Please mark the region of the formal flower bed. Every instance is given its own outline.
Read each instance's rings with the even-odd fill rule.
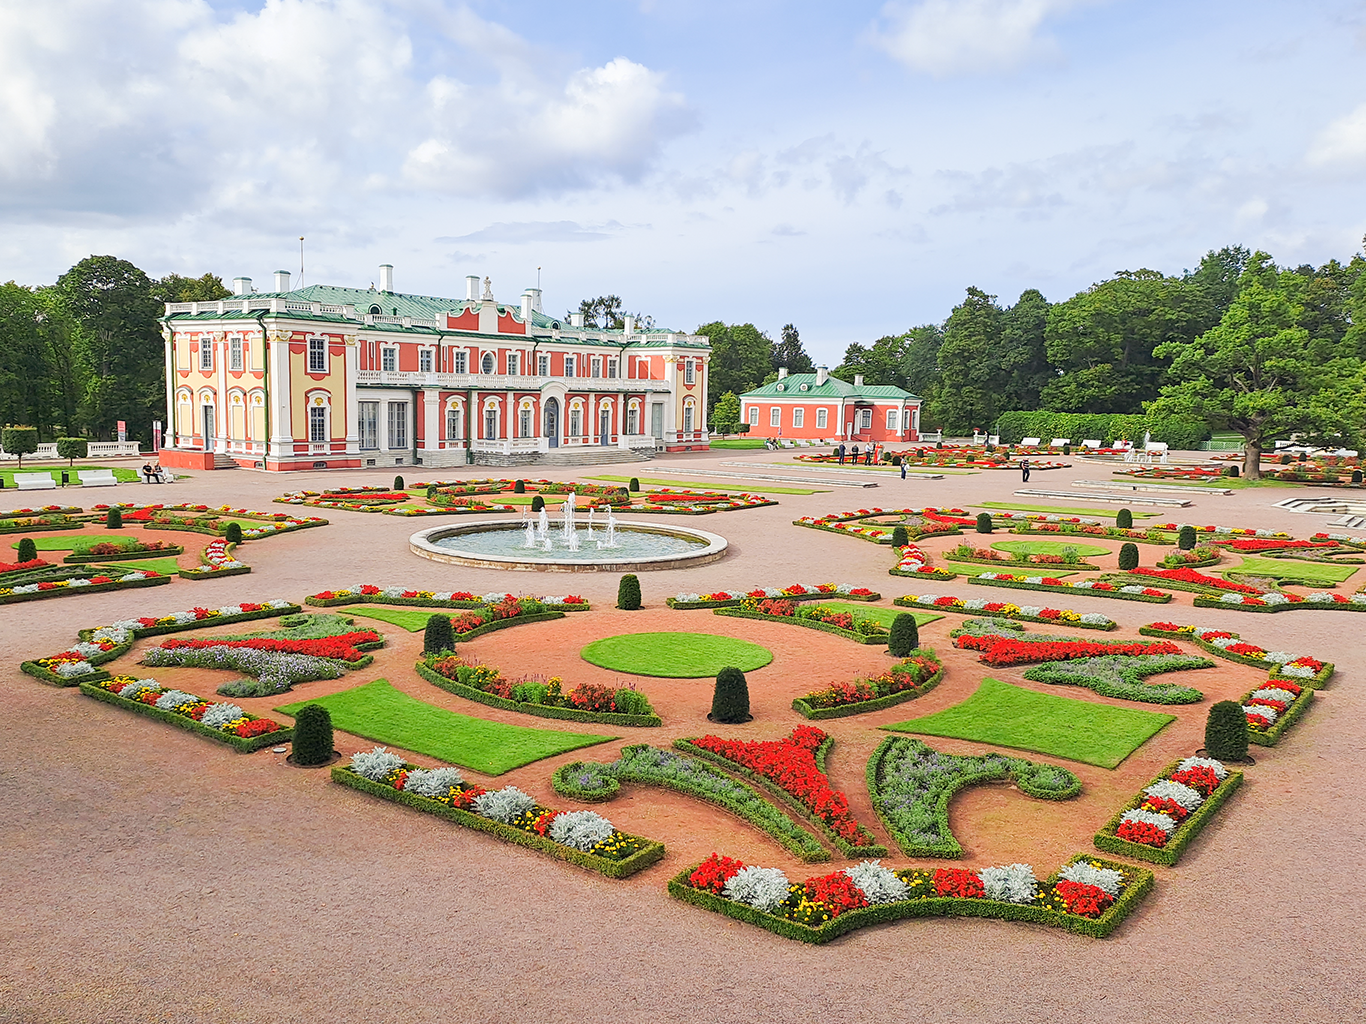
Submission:
[[[12,573],[22,573],[52,565],[39,557],[25,562],[8,563],[0,562],[0,576]]]
[[[1293,683],[1285,679],[1278,679],[1246,693],[1240,699],[1248,724],[1249,742],[1264,746],[1275,746],[1282,736],[1308,709],[1313,700],[1314,692],[1311,688]]]
[[[1337,548],[1341,545],[1334,541],[1301,540],[1262,538],[1233,537],[1231,538],[1216,538],[1212,543],[1226,547],[1231,550],[1243,553],[1256,553],[1270,551]]]
[[[508,681],[496,667],[481,664],[471,665],[456,655],[428,654],[415,665],[417,673],[440,688],[486,705],[552,719],[646,727],[660,726],[662,722],[643,693],[629,688],[616,689],[595,683],[581,683],[568,693],[562,693],[563,681],[557,676],[543,682],[536,680]]]
[[[1158,564],[1158,569],[1190,569],[1206,567],[1217,564],[1222,560],[1220,549],[1212,544],[1202,544],[1188,551],[1176,549],[1165,554]]]
[[[822,690],[814,691],[793,700],[792,707],[809,720],[839,718],[880,710],[917,698],[935,688],[943,678],[943,667],[932,649],[921,648],[914,651],[900,662],[875,677],[855,679],[851,682],[834,682]]]
[[[149,529],[185,530],[220,536],[227,528],[222,519],[250,519],[258,524],[241,526],[243,539],[248,540],[327,525],[329,520],[314,516],[295,516],[291,514],[246,509],[225,505],[214,507],[201,504],[184,503],[176,505],[156,504],[137,506],[124,503],[116,505],[97,505],[92,508],[101,515],[112,507],[120,508],[124,520],[143,524]]]
[[[349,765],[332,768],[332,781],[485,832],[503,841],[542,852],[613,878],[627,877],[658,861],[666,852],[662,843],[618,831],[608,819],[591,811],[562,812],[543,807],[513,785],[492,791],[466,781],[455,767],[424,769],[408,763],[382,746],[353,755]]]
[[[1191,757],[1171,764],[1095,834],[1094,843],[1099,850],[1170,866],[1174,865],[1189,844],[1243,781],[1242,773],[1229,771],[1219,760]]]
[[[1081,780],[1067,769],[994,753],[979,755],[954,755],[937,751],[920,740],[902,736],[886,737],[867,762],[866,781],[875,811],[904,854],[914,857],[962,857],[963,849],[951,831],[948,807],[953,795],[963,788],[1009,778],[1025,794],[1039,799],[1062,800],[1073,798],[1081,791]]]
[[[123,560],[142,555],[165,556],[173,556],[181,554],[185,550],[182,546],[155,541],[151,542],[143,542],[131,537],[119,542],[103,542],[97,543],[83,550],[74,552],[63,557],[63,564],[81,564],[108,561],[112,558]]]
[[[0,534],[11,533],[21,533],[64,530],[73,530],[82,528],[82,523],[63,513],[52,513],[33,516],[26,516],[11,518],[0,518]]]
[[[758,587],[745,590],[720,590],[706,593],[682,592],[665,600],[669,608],[684,609],[737,606],[747,598],[757,601],[772,598],[785,598],[797,601],[806,601],[837,597],[847,600],[870,602],[880,600],[881,595],[867,588],[848,584],[825,583],[821,584],[793,584],[783,587]]]
[[[952,634],[955,648],[979,652],[979,661],[994,667],[1006,667],[1023,664],[1064,661],[1105,656],[1130,657],[1160,655],[1182,655],[1181,649],[1170,642],[1149,643],[1129,641],[1113,641],[1103,642],[1043,636],[1037,637],[1028,634],[982,633],[957,630]]]
[[[1140,567],[1127,571],[1125,575],[1130,578],[1159,579],[1168,587],[1207,594],[1211,592],[1231,592],[1259,596],[1264,593],[1261,589],[1250,585],[1226,580],[1222,578],[1200,573],[1191,568],[1157,568]]]
[[[812,726],[797,726],[789,737],[774,741],[736,741],[711,735],[675,741],[675,746],[686,752],[712,760],[757,780],[801,810],[845,856],[879,856],[887,852],[851,814],[845,793],[832,789],[824,770],[824,760],[833,740],[821,730]]]
[[[240,753],[248,753],[292,738],[293,730],[272,720],[248,714],[238,705],[226,702],[212,702],[177,689],[163,689],[154,679],[136,679],[130,676],[121,675],[95,682],[80,682],[80,691],[86,695],[178,726],[192,732],[230,745]]]
[[[1252,595],[1230,592],[1221,593],[1217,598],[1211,595],[1197,594],[1193,603],[1196,608],[1218,608],[1254,612],[1274,612],[1290,610],[1319,610],[1366,611],[1366,594],[1358,593],[1349,596],[1318,591],[1302,596],[1294,593],[1273,591]]]
[[[975,598],[962,599],[955,596],[926,594],[922,595],[905,595],[894,599],[892,604],[903,607],[922,608],[976,615],[982,615],[1020,621],[1030,621],[1106,630],[1116,629],[1117,625],[1114,620],[1098,613],[1080,613],[1073,611],[1026,605],[1022,606],[1007,602],[996,602]]]
[[[361,603],[440,608],[483,609],[520,601],[538,601],[543,607],[543,611],[565,612],[590,610],[590,603],[578,595],[558,595],[541,598],[527,598],[501,592],[478,595],[468,591],[445,592],[397,587],[381,587],[373,585],[357,584],[350,587],[323,591],[305,598],[305,604],[318,607],[331,607]]]
[[[236,546],[220,538],[212,541],[207,545],[201,555],[204,564],[191,568],[179,570],[178,575],[182,578],[200,580],[225,576],[246,574],[251,571],[250,566],[239,560],[232,554],[232,549]]]
[[[622,782],[663,788],[717,805],[763,832],[801,860],[810,862],[830,860],[830,854],[809,832],[799,826],[749,784],[731,776],[698,757],[642,744],[625,746],[618,761],[608,763],[579,761],[562,766],[552,775],[552,785],[557,793],[576,800],[591,802],[609,800],[618,795]]]
[[[967,582],[982,585],[1049,592],[1060,591],[1081,591],[1094,596],[1152,603],[1168,603],[1173,595],[1154,588],[1135,585],[1116,586],[1105,581],[1087,580],[1073,582],[1051,577],[1022,575],[989,572],[967,577]]]
[[[73,515],[83,513],[83,508],[79,506],[51,504],[37,508],[25,507],[10,510],[0,511],[0,521],[14,519],[56,514],[63,515]]]
[[[956,509],[942,511],[932,507],[923,509],[906,508],[900,509],[869,508],[827,514],[817,517],[805,516],[793,521],[793,525],[851,536],[875,543],[890,543],[895,526],[900,525],[904,527],[910,540],[919,540],[927,537],[961,533],[959,527],[951,521],[954,515],[966,515],[966,510]],[[893,524],[862,524],[861,520],[895,515],[905,521]]]
[[[889,630],[874,620],[861,617],[855,613],[831,611],[820,606],[800,607],[796,600],[789,598],[774,598],[758,599],[745,597],[737,607],[716,607],[712,613],[716,615],[751,618],[775,622],[783,622],[832,633],[865,644],[886,644],[890,635]]]
[[[910,543],[893,548],[897,555],[897,561],[893,568],[887,571],[892,575],[907,576],[938,580],[948,580],[957,578],[958,574],[951,570],[939,568],[932,565],[928,555],[917,544]]]
[[[67,596],[84,593],[91,593],[161,585],[170,583],[172,578],[150,570],[139,570],[125,573],[81,575],[71,578],[41,581],[0,587],[0,605]]]
[[[1204,658],[1182,654],[1149,655],[1107,654],[1083,659],[1046,663],[1027,670],[1023,674],[1025,679],[1055,685],[1080,686],[1106,697],[1163,705],[1192,704],[1204,699],[1203,692],[1195,688],[1169,683],[1149,683],[1148,678],[1162,673],[1212,667],[1214,663]]]
[[[1087,563],[1078,556],[1070,560],[1064,555],[1042,554],[1015,556],[987,547],[976,548],[967,543],[961,543],[953,550],[944,554],[944,558],[958,562],[988,564],[997,564],[1007,567],[1047,567],[1072,571],[1098,571],[1101,567]]]
[[[779,504],[776,500],[756,494],[737,492],[694,491],[686,490],[652,490],[647,492],[632,506],[632,510],[668,514],[701,515]]]
[[[301,490],[286,493],[272,500],[283,503],[367,512],[378,512],[394,505],[412,500],[412,496],[404,492],[382,487],[352,487],[329,489],[322,491]]]
[[[1269,651],[1242,640],[1238,634],[1222,630],[1165,622],[1154,622],[1139,628],[1139,632],[1144,635],[1191,641],[1209,652],[1232,661],[1268,669],[1270,681],[1286,680],[1302,686],[1318,689],[1326,685],[1336,669],[1333,663],[1325,663],[1311,656],[1281,651]]]
[[[738,860],[713,854],[706,860],[684,870],[668,882],[671,895],[690,904],[762,927],[786,938],[821,944],[860,927],[916,917],[947,916],[988,917],[1045,924],[1098,938],[1108,936],[1138,905],[1154,885],[1151,871],[1079,855],[1041,883],[1029,865],[1015,864],[969,871],[960,869],[888,869],[873,860],[831,874],[791,884],[781,869],[747,866]]]

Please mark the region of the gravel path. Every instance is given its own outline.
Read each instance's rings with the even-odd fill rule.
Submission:
[[[624,828],[666,840],[669,858],[636,878],[616,883],[327,783],[327,773],[292,769],[268,750],[248,757],[19,674],[18,661],[62,649],[78,628],[125,616],[305,594],[360,582],[452,589],[582,593],[603,610],[614,604],[616,575],[508,573],[437,565],[408,554],[406,536],[424,526],[392,517],[327,510],[331,526],[244,545],[250,576],[0,607],[0,787],[0,1022],[593,1021],[1229,1021],[1329,1022],[1361,1019],[1366,1007],[1359,885],[1366,863],[1361,627],[1352,613],[1253,614],[1191,608],[1188,593],[1161,607],[1078,597],[1070,606],[1113,616],[1127,629],[1158,618],[1222,626],[1268,648],[1295,648],[1338,663],[1338,676],[1280,748],[1258,748],[1246,784],[1133,917],[1106,942],[991,920],[924,920],[865,930],[813,949],[675,902],[663,890],[668,875],[715,848],[804,876],[809,872],[763,836],[691,801],[630,788],[603,810]],[[469,645],[472,654],[510,670],[563,675],[567,683],[621,678],[576,659],[581,644],[615,632],[676,628],[746,637],[774,649],[775,663],[750,675],[758,737],[780,736],[802,720],[786,706],[794,693],[886,665],[886,654],[813,631],[662,608],[674,592],[832,580],[873,586],[889,601],[915,585],[887,574],[887,548],[788,526],[795,517],[845,508],[1012,500],[1016,475],[985,473],[930,481],[888,479],[876,490],[781,496],[779,506],[685,521],[727,536],[732,554],[715,566],[642,575],[646,611],[603,612],[492,634]],[[1048,872],[1168,758],[1143,748],[1114,772],[1068,763],[1085,781],[1082,813],[1022,798],[1001,786],[973,789],[955,800],[953,821],[972,866],[1020,859]],[[921,630],[950,666],[946,683],[921,701],[827,728],[841,739],[830,768],[861,820],[873,822],[860,771],[881,725],[956,704],[988,670],[946,642],[954,615]],[[391,473],[295,474],[286,479],[246,471],[199,474],[170,488],[123,485],[117,497],[264,507],[283,489],[389,482]],[[706,730],[707,682],[639,679],[667,724],[500,776],[550,801],[549,768],[568,759],[606,760],[624,742],[657,742]],[[295,700],[382,676],[434,705],[520,724],[609,733],[482,708],[436,689],[410,673],[419,637],[380,623],[391,644],[361,677],[302,685]],[[1328,518],[1285,513],[1271,503],[1301,490],[1270,488],[1198,499],[1170,518],[1313,532]],[[1172,675],[1218,697],[1235,696],[1265,674],[1221,661],[1220,668]],[[659,458],[648,475],[670,479],[746,452]],[[1032,480],[1049,485],[1108,478],[1110,466],[1079,464]],[[1198,745],[1204,712],[1197,704],[1168,729],[1183,744]],[[957,581],[922,588],[961,594],[987,592]],[[66,496],[78,503],[110,499],[103,491]],[[992,677],[1022,683],[1018,670],[990,670]],[[1071,688],[1048,691],[1085,700],[1095,696]],[[972,744],[936,740],[945,750],[973,750]],[[368,745],[339,734],[343,751]]]

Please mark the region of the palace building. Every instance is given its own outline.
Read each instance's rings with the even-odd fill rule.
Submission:
[[[392,266],[380,267],[379,288],[361,289],[316,285],[290,291],[289,272],[276,272],[273,292],[256,294],[248,277],[234,280],[234,297],[216,301],[167,304],[163,321],[168,409],[161,461],[166,466],[204,469],[237,465],[269,470],[418,465],[438,468],[465,464],[524,465],[573,450],[586,463],[610,450],[705,450],[709,341],[701,336],[637,326],[629,316],[621,330],[585,328],[581,314],[563,322],[542,312],[540,289],[527,288],[516,305],[496,301],[488,278],[467,277],[463,301],[399,293],[393,289]]]
[[[790,374],[779,368],[777,381],[741,394],[741,420],[749,425],[748,436],[796,439],[825,439],[835,442],[911,443],[919,440],[921,398],[893,385],[867,385],[859,374],[852,384],[830,375],[823,366],[814,373]]]

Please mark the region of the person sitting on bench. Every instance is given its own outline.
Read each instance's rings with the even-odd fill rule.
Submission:
[[[154,471],[152,465],[145,463],[140,471],[144,477],[144,483],[153,483],[153,475]]]
[[[167,471],[162,468],[158,462],[152,466],[152,476],[156,483],[165,483],[169,482],[169,475]]]

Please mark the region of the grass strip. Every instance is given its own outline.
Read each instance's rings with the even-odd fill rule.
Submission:
[[[363,611],[357,610],[353,611],[354,616],[385,622],[399,627],[409,632],[418,632],[424,630],[428,620],[433,613],[399,609],[369,608]]]
[[[393,687],[387,680],[380,679],[349,690],[276,708],[278,712],[293,716],[306,704],[320,704],[329,710],[335,728],[374,741],[423,754],[476,771],[495,776],[546,757],[609,741],[618,737],[538,729],[493,722],[454,713],[420,701]]]
[[[1137,859],[1168,866],[1175,865],[1187,847],[1243,781],[1242,772],[1230,771],[1227,776],[1202,804],[1175,829],[1164,847],[1154,847],[1121,839],[1115,834],[1124,813],[1140,806],[1146,797],[1142,791],[1127,803],[1094,835],[1093,842],[1097,849]],[[1162,781],[1169,778],[1181,762],[1173,761],[1152,782]]]
[[[1045,540],[1031,541],[1010,540],[994,542],[990,545],[992,549],[1010,552],[1019,555],[1054,555],[1063,556],[1069,548],[1074,550],[1080,557],[1105,556],[1113,553],[1109,548],[1093,545]],[[1064,564],[1058,568],[1067,568]]]
[[[443,676],[420,661],[415,664],[415,671],[425,679],[448,692],[489,706],[549,719],[612,725],[620,727],[659,727],[663,721],[656,715],[651,715],[600,712],[520,701],[500,697]]]
[[[987,677],[969,699],[932,715],[881,727],[889,731],[954,738],[1030,751],[1113,769],[1141,745],[1176,718],[1172,715],[1112,706],[1038,693]]]
[[[587,478],[593,480],[612,482],[629,483],[631,479],[636,479],[644,486],[650,486],[681,490],[686,489],[699,489],[711,491],[732,491],[748,493],[773,493],[797,495],[808,495],[818,493],[828,493],[828,489],[814,489],[778,486],[762,485],[757,481],[752,485],[714,483],[710,480],[701,482],[651,478],[632,478],[623,476],[602,475]]]
[[[1092,508],[1081,508],[985,501],[973,503],[972,507],[1043,514],[1049,515],[1114,518],[1119,510]],[[1156,517],[1161,513],[1149,511],[1130,510],[1135,519]]]
[[[1223,572],[1226,578],[1231,573],[1272,578],[1282,582],[1301,582],[1306,585],[1333,584],[1344,582],[1359,570],[1356,566],[1319,562],[1309,562],[1286,558],[1271,558],[1252,556],[1245,556],[1241,565]]]
[[[752,671],[767,665],[773,660],[773,652],[757,644],[731,637],[696,633],[653,632],[618,635],[592,642],[581,649],[580,656],[591,664],[611,670],[640,675],[668,678],[713,678],[723,667],[732,666],[744,671]]]
[[[912,614],[918,627],[942,618],[942,615],[917,611],[909,612],[891,608],[872,607],[857,605],[840,601],[823,602],[813,607],[836,613],[848,613],[871,620],[888,629],[897,616],[903,614]]]

